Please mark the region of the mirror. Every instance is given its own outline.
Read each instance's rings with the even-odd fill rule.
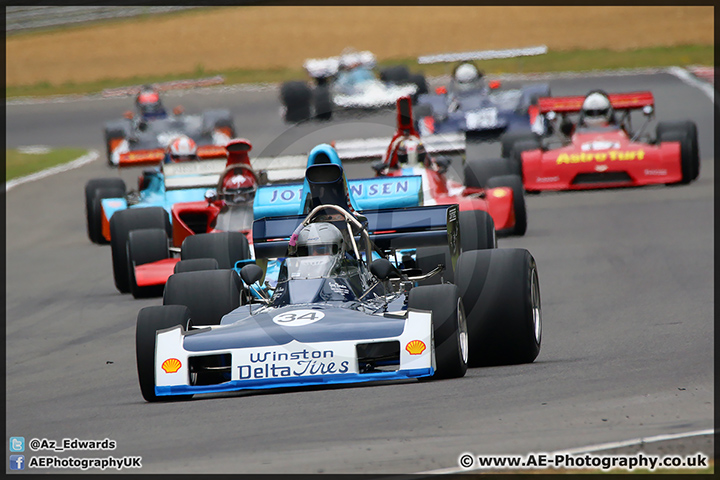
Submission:
[[[545,114],[545,115],[548,120],[551,121],[555,120],[556,116],[556,114],[554,111],[550,111]]]
[[[210,189],[209,189],[205,191],[204,197],[208,203],[212,203],[216,201],[218,197],[217,194],[216,190]]]
[[[381,258],[373,261],[370,267],[371,273],[377,277],[381,281],[387,280],[394,269],[393,265],[387,259]]]
[[[240,275],[242,279],[247,285],[251,285],[257,282],[262,278],[263,274],[262,268],[255,264],[248,264],[241,268]]]
[[[643,107],[643,113],[648,116],[652,114],[654,110],[652,105],[647,105]]]

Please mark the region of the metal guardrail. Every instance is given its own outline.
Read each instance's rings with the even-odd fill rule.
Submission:
[[[43,28],[109,19],[164,13],[189,9],[198,8],[198,6],[91,6],[92,2],[85,2],[75,2],[75,6],[11,6],[5,7],[6,23],[6,32],[10,32]],[[88,6],[77,6],[78,3],[88,3]]]

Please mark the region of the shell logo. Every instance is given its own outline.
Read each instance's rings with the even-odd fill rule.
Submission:
[[[182,366],[181,361],[175,358],[171,358],[164,361],[161,367],[166,373],[176,373]]]
[[[595,170],[599,172],[603,172],[608,170],[609,167],[607,165],[603,164],[600,164],[595,166]]]
[[[507,195],[507,193],[505,189],[501,188],[495,188],[492,193],[493,193],[494,196],[498,198],[501,198]]]
[[[426,348],[425,343],[419,340],[413,340],[406,345],[405,349],[412,355],[418,355],[422,353]]]

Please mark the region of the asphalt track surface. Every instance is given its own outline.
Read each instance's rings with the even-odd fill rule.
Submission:
[[[7,193],[6,437],[116,439],[115,451],[58,453],[78,457],[142,455],[143,473],[413,473],[458,466],[459,454],[522,454],[713,428],[714,196],[713,104],[705,94],[666,73],[551,80],[553,94],[582,94],[598,86],[609,91],[653,90],[659,120],[691,119],[698,124],[701,158],[700,179],[687,186],[540,194],[527,197],[529,226],[525,237],[500,239],[499,247],[525,247],[537,258],[543,309],[543,346],[535,364],[472,369],[464,378],[437,382],[275,391],[199,397],[189,402],[150,404],[143,402],[137,382],[134,346],[136,314],[141,307],[161,304],[159,299],[136,300],[114,289],[109,247],[92,245],[86,237],[83,186],[90,178],[113,175],[102,159],[72,171],[19,186]],[[227,106],[234,114],[238,133],[254,142],[253,154],[304,153],[318,141],[392,134],[393,113],[289,129],[279,121],[277,91],[255,91],[190,93],[166,96],[167,105],[183,104],[187,111]],[[101,124],[130,107],[131,99],[98,100],[7,106],[7,147],[38,144],[83,146],[102,150]],[[350,177],[371,175],[368,165],[351,165]],[[498,145],[487,145],[487,156],[498,155]],[[123,172],[131,186],[136,172]]]

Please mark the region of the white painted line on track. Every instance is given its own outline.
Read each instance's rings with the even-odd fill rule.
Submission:
[[[672,74],[688,85],[698,88],[709,97],[711,101],[714,101],[714,86],[698,79],[687,70],[680,67],[668,67],[668,72]]]
[[[679,433],[677,434],[667,434],[648,437],[643,437],[622,441],[613,442],[555,451],[548,454],[549,458],[558,455],[575,455],[608,450],[625,447],[685,438],[708,435],[714,434],[714,428],[703,430]],[[434,474],[452,474],[470,472],[479,472],[484,470],[476,468],[463,468],[458,466],[422,472],[418,472],[417,475]]]
[[[43,170],[29,175],[11,180],[6,183],[6,192],[18,185],[34,181],[77,168],[96,160],[99,158],[99,152],[95,150],[91,150],[86,154],[70,162]]]

